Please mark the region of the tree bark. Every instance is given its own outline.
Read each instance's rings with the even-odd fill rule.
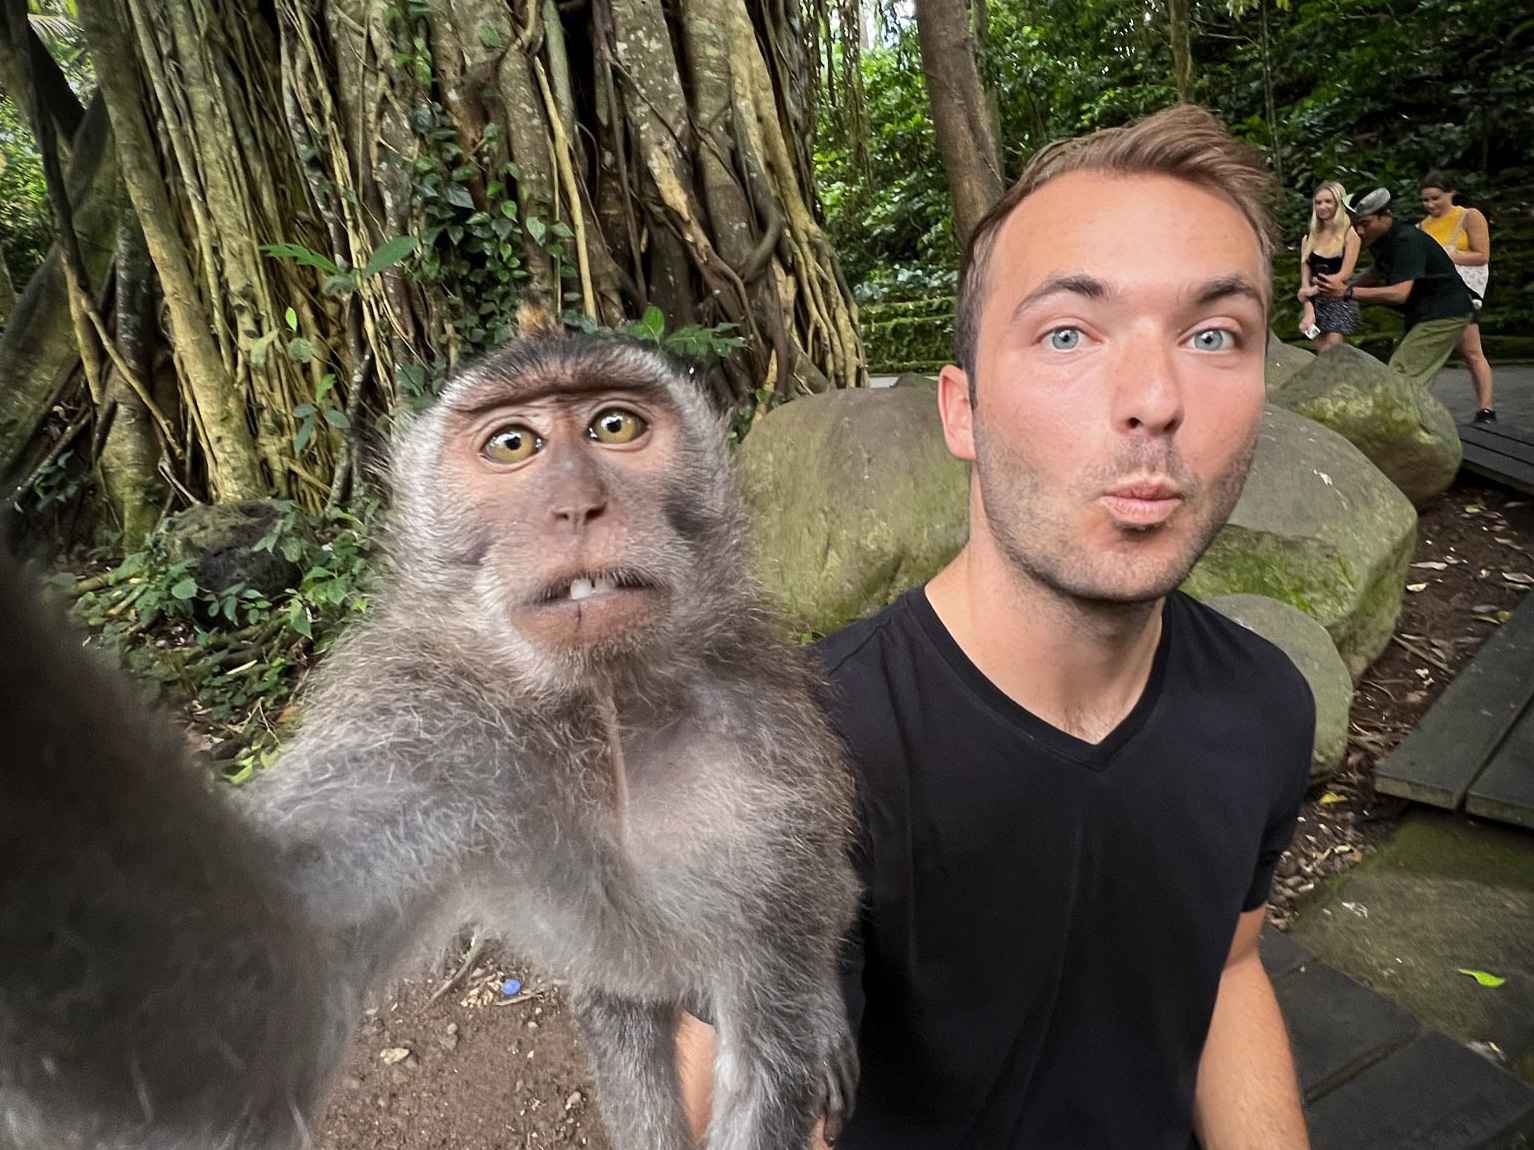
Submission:
[[[17,298],[13,280],[3,258],[0,256],[0,331],[3,331],[10,316],[16,306]]]
[[[163,288],[170,319],[178,372],[201,430],[201,440],[206,450],[209,488],[222,500],[257,498],[268,491],[258,463],[254,440],[247,422],[245,395],[235,388],[214,341],[210,319],[198,294],[191,257],[184,243],[160,168],[141,97],[133,56],[126,52],[126,26],[116,4],[103,0],[81,6],[79,16],[109,110],[125,182]]]
[[[81,359],[70,311],[63,263],[56,244],[26,285],[0,341],[0,475],[7,488],[18,479],[28,456],[28,448]],[[112,263],[113,239],[119,208],[116,192],[117,166],[105,102],[98,94],[91,104],[74,141],[67,185],[87,281],[97,295]]]
[[[124,550],[135,550],[156,526],[165,490],[156,473],[161,453],[153,421],[143,402],[118,371],[113,369],[106,383],[102,417],[112,419],[100,456],[100,470],[108,498],[122,530]],[[120,353],[140,380],[151,380],[155,330],[154,270],[140,225],[131,212],[124,212],[119,226],[116,251],[115,338]]]
[[[1167,0],[1168,21],[1171,51],[1173,63],[1173,77],[1179,99],[1186,102],[1193,100],[1193,63],[1191,51],[1190,12],[1191,0]]]
[[[31,87],[27,79],[27,66],[43,94],[43,109],[51,118],[62,147],[67,149],[78,131],[85,112],[59,66],[27,21],[23,19],[22,24],[29,55],[23,59],[8,20],[0,20],[0,87],[16,104],[19,110],[30,120],[36,115]],[[22,13],[25,14],[25,2],[21,0]]]
[[[1273,83],[1269,26],[1268,0],[1260,0],[1260,19],[1262,68],[1264,87],[1265,111],[1270,137],[1270,156],[1273,167],[1275,182],[1279,188],[1283,188],[1283,169],[1280,138]]]
[[[916,13],[922,62],[937,139],[943,160],[953,208],[955,233],[961,246],[966,243],[976,224],[1003,193],[1004,185],[991,119],[980,78],[967,7],[962,0],[916,0]]]

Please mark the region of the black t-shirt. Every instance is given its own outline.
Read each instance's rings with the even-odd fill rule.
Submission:
[[[1403,307],[1406,330],[1425,320],[1467,317],[1474,313],[1471,297],[1449,256],[1438,243],[1419,229],[1397,219],[1390,229],[1372,245],[1374,265],[1386,285],[1414,280],[1412,289]]]
[[[1308,783],[1314,709],[1308,685],[1278,648],[1201,604],[1175,592],[1165,602],[1162,637],[1143,696],[1117,729],[1098,745],[1087,744],[1045,723],[1010,700],[971,664],[918,588],[882,612],[827,639],[819,646],[834,688],[833,715],[858,767],[865,909],[848,964],[848,1004],[861,1049],[862,1079],[855,1113],[837,1149],[968,1148],[1187,1148],[1195,1077],[1220,977],[1240,912],[1263,905]]]

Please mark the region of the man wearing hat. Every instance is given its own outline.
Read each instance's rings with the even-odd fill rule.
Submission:
[[[1473,316],[1472,298],[1444,249],[1418,228],[1392,217],[1389,190],[1377,187],[1347,206],[1353,226],[1374,257],[1371,268],[1350,282],[1324,274],[1316,278],[1321,291],[1332,297],[1399,308],[1403,313],[1407,330],[1388,361],[1391,370],[1406,376],[1425,390],[1448,359]],[[1492,412],[1477,412],[1476,421],[1496,418]]]

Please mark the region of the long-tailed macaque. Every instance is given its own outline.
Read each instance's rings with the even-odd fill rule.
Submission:
[[[0,773],[0,1147],[270,1149],[305,1143],[366,992],[469,921],[510,941],[520,955],[570,982],[608,1127],[619,1150],[682,1150],[690,1144],[673,1061],[673,1032],[681,1008],[703,1003],[720,1033],[710,1149],[781,1150],[803,1147],[818,1115],[833,1127],[851,1103],[857,1065],[836,978],[837,946],[855,911],[855,883],[848,861],[851,778],[815,702],[816,678],[805,655],[779,640],[748,575],[722,425],[688,377],[656,352],[630,342],[546,335],[508,345],[469,368],[402,434],[392,461],[387,553],[369,619],[343,638],[316,677],[300,732],[278,766],[241,790],[215,786],[187,757],[175,732],[36,603],[15,563],[0,558],[0,695],[6,751]]]

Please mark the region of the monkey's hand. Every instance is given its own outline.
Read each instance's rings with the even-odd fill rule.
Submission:
[[[0,763],[0,1120],[0,1146],[286,1147],[303,1141],[302,1121],[339,1047],[335,998],[322,983],[325,965],[305,928],[267,877],[267,858],[212,785],[207,771],[189,762],[179,733],[150,710],[118,672],[87,655],[63,619],[42,611],[16,563],[0,553],[0,725],[8,744]]]
[[[853,1112],[860,1071],[860,1065],[856,1041],[849,1027],[843,1024],[839,1032],[833,1036],[830,1042],[822,1075],[822,1089],[821,1112],[823,1119],[823,1136],[826,1143],[834,1145]]]

